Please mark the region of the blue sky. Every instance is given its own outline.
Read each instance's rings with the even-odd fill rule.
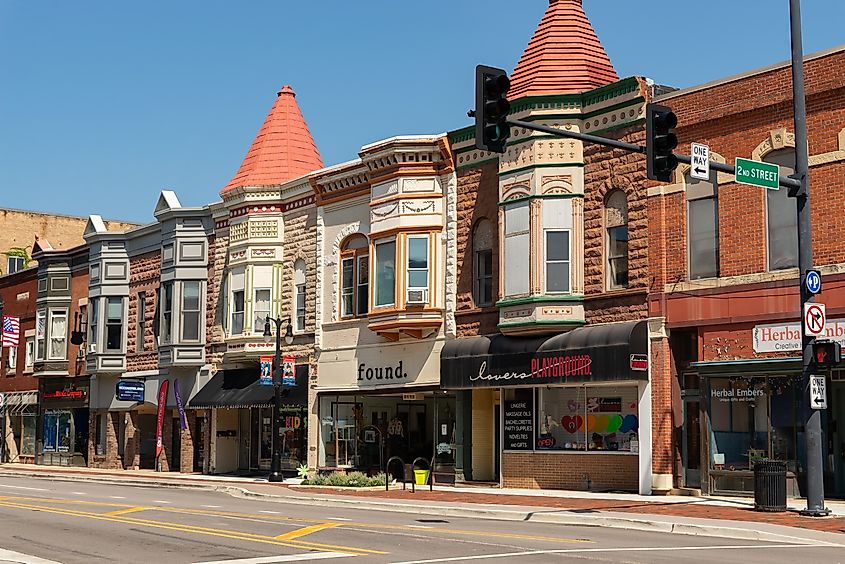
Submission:
[[[394,135],[448,131],[470,124],[464,113],[472,105],[474,65],[480,62],[512,70],[547,6],[547,0],[430,0],[424,3],[380,0],[297,2],[293,0],[197,0],[125,2],[0,0],[0,206],[82,215],[97,213],[113,218],[149,222],[160,189],[175,189],[186,206],[216,201],[218,191],[234,174],[282,84],[291,84],[327,165],[355,158],[361,145]],[[711,0],[704,2],[669,0],[584,0],[585,8],[620,76],[644,75],[664,84],[687,87],[788,59],[788,0]],[[840,0],[803,1],[804,49],[808,53],[844,44],[845,1]],[[669,21],[658,30],[653,21]]]

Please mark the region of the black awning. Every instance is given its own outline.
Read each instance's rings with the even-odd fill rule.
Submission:
[[[193,408],[247,407],[271,407],[274,403],[274,387],[261,385],[259,381],[260,370],[257,364],[254,368],[227,370],[218,372],[190,401],[188,407]],[[295,368],[296,386],[287,388],[283,400],[284,405],[307,405],[308,365],[297,365]]]
[[[447,342],[441,352],[441,386],[446,389],[461,389],[477,387],[495,387],[599,381],[648,380],[648,338],[647,321],[633,321],[578,328],[547,339],[510,337],[502,335],[455,340]]]

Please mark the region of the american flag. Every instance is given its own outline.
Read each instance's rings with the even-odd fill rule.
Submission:
[[[18,317],[4,316],[3,320],[2,343],[2,347],[16,347],[19,345],[20,329],[20,320]]]

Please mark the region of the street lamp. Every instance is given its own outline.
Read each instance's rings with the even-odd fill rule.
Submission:
[[[270,343],[272,338],[271,327],[271,320],[276,324],[276,342],[272,373],[273,383],[275,390],[274,436],[272,442],[272,455],[270,473],[267,481],[274,482],[281,482],[283,478],[281,471],[280,435],[282,427],[282,394],[283,384],[281,350],[281,328],[284,321],[279,317],[272,319],[267,315],[263,335],[265,343]],[[290,316],[287,321],[284,338],[287,345],[292,344],[294,339]]]

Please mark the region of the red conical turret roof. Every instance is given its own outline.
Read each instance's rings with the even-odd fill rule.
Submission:
[[[618,76],[583,9],[581,0],[550,0],[549,7],[511,76],[511,88],[507,96],[512,99],[526,96],[581,92],[617,81]]]
[[[319,169],[323,168],[323,162],[313,139],[296,101],[294,92],[290,86],[284,86],[278,93],[276,101],[255,138],[238,171],[221,193],[237,187],[271,185],[275,185]]]

